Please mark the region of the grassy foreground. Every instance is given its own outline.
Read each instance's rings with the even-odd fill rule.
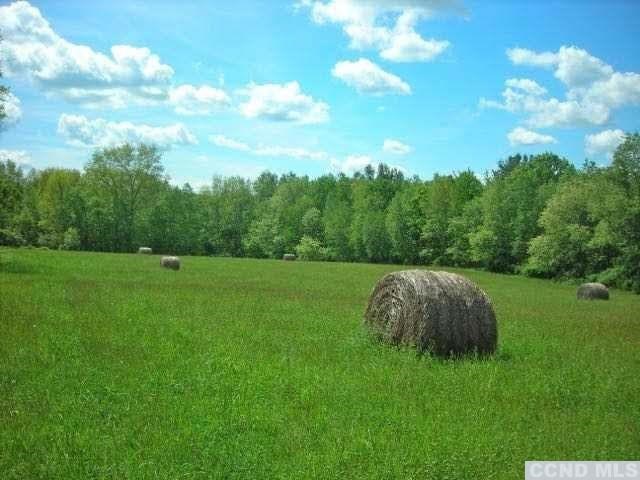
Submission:
[[[499,352],[489,360],[442,361],[416,355],[414,351],[375,344],[363,331],[362,316],[371,287],[384,273],[402,268],[395,266],[184,257],[180,273],[159,268],[157,256],[57,252],[0,249],[0,477],[6,479],[167,478],[361,478],[522,479],[525,459],[628,460],[640,458],[640,296],[614,290],[610,302],[578,302],[574,287],[538,280],[465,270],[493,299],[499,324]]]

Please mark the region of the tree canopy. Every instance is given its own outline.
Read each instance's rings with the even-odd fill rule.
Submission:
[[[302,259],[467,266],[553,278],[586,278],[640,291],[640,135],[631,133],[617,149],[610,166],[599,167],[588,161],[580,168],[552,153],[528,156],[514,155],[499,162],[483,181],[470,171],[434,176],[431,180],[407,179],[401,172],[385,165],[370,166],[352,176],[326,175],[313,179],[301,175],[264,172],[253,181],[238,177],[214,177],[207,187],[196,193],[189,185],[173,186],[164,174],[160,150],[151,145],[126,145],[96,150],[82,171],[54,168],[24,173],[13,161],[0,162],[0,245],[36,245],[54,248],[130,252],[145,244],[159,253],[243,256],[280,259],[284,253],[296,253]]]

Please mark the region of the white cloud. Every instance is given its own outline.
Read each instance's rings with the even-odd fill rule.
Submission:
[[[602,125],[608,122],[613,110],[626,106],[640,105],[640,74],[632,72],[623,73],[615,72],[613,68],[584,50],[571,46],[563,46],[556,52],[544,52],[540,53],[520,48],[510,49],[506,53],[514,64],[554,69],[554,76],[567,87],[564,100],[548,96],[546,90],[535,82],[527,79],[507,79],[502,102],[481,98],[480,107],[497,108],[526,115],[526,125],[539,128],[559,126],[572,127],[580,125]]]
[[[173,185],[182,187],[187,182],[195,191],[210,190],[212,187],[212,180],[214,176],[222,176],[226,177],[235,176],[239,176],[243,178],[253,179],[257,178],[259,174],[269,169],[266,165],[239,162],[235,161],[231,162],[227,160],[203,155],[199,155],[193,158],[199,173],[196,177],[191,175],[185,176],[168,170],[170,176],[169,182]]]
[[[533,80],[521,78],[512,78],[505,81],[505,86],[519,89],[529,94],[534,95],[543,95],[547,93],[546,89]]]
[[[585,140],[585,150],[588,154],[593,155],[604,153],[609,157],[611,157],[616,148],[624,141],[625,133],[619,129],[611,129],[609,130],[605,130],[595,134],[586,135]]]
[[[321,151],[312,151],[302,148],[294,147],[272,146],[259,145],[254,147],[242,142],[230,138],[223,135],[213,135],[209,137],[211,142],[220,147],[249,153],[256,156],[277,157],[286,157],[305,160],[324,160],[328,158],[328,153]]]
[[[271,120],[293,122],[301,124],[314,124],[327,122],[329,118],[329,106],[324,102],[315,100],[311,96],[303,94],[297,81],[293,81],[285,84],[265,84],[259,85],[252,83],[238,92],[242,95],[247,96],[248,100],[239,107],[240,113],[247,118],[263,118]]]
[[[507,50],[507,55],[513,64],[518,65],[524,65],[549,68],[557,64],[557,58],[556,54],[550,52],[538,53],[527,49],[519,48],[512,48]]]
[[[522,113],[528,116],[526,122],[529,127],[540,128],[559,126],[570,126],[593,124],[603,124],[609,119],[609,109],[597,103],[586,103],[575,100],[562,101],[555,98],[545,97],[538,93],[532,93],[522,89],[521,85],[511,82],[512,87],[506,87],[502,94],[503,98],[502,102],[481,98],[479,104],[483,108],[495,108],[504,110],[514,113]]]
[[[160,57],[146,48],[127,45],[113,45],[107,55],[97,51],[88,46],[73,43],[58,35],[38,9],[24,0],[0,7],[0,30],[4,39],[0,44],[0,56],[6,76],[19,76],[29,79],[46,93],[60,96],[70,102],[93,108],[123,108],[130,104],[153,105],[168,103],[180,113],[203,114],[228,101],[224,92],[210,87],[194,87],[186,85],[172,89],[170,84],[174,74],[173,68],[161,61]]]
[[[4,101],[3,105],[5,117],[0,124],[0,131],[5,130],[17,124],[21,120],[22,116],[22,111],[20,105],[20,100],[16,96],[11,93],[9,93],[4,96]]]
[[[249,145],[235,140],[227,137],[223,135],[213,135],[208,138],[211,142],[218,146],[234,150],[248,152],[252,150]]]
[[[512,146],[523,145],[549,144],[554,143],[558,143],[556,139],[550,135],[541,134],[521,127],[517,127],[507,134],[507,138]]]
[[[588,85],[596,81],[607,79],[614,73],[613,68],[584,50],[573,46],[563,46],[556,52],[546,52],[538,53],[527,49],[517,48],[507,50],[507,55],[515,65],[523,65],[547,68],[555,68],[554,75],[568,87],[578,87]]]
[[[433,39],[425,40],[413,29],[422,14],[413,9],[404,11],[399,17],[393,32],[380,52],[380,56],[387,60],[399,62],[408,62],[429,61],[440,55],[450,46],[450,42],[443,40],[437,40]]]
[[[374,166],[378,164],[367,155],[348,155],[345,159],[341,161],[332,158],[331,165],[334,170],[350,175],[354,173],[363,169],[368,165]]]
[[[30,167],[32,160],[30,154],[25,151],[21,150],[12,150],[0,149],[0,162],[5,162],[10,160],[17,164],[17,165]]]
[[[333,76],[340,79],[350,86],[356,89],[358,92],[378,96],[390,94],[394,94],[407,95],[411,94],[411,87],[399,77],[390,73],[385,71],[374,63],[361,57],[358,61],[340,61],[333,67],[332,72]]]
[[[330,165],[334,171],[350,175],[363,170],[367,165],[371,165],[375,169],[377,169],[380,162],[373,159],[367,155],[349,155],[343,160],[339,160],[335,158],[331,158]],[[388,165],[389,167],[400,171],[405,174],[408,173],[404,167],[396,165]]]
[[[383,143],[383,151],[394,154],[399,155],[405,155],[411,152],[413,150],[410,146],[403,143],[397,140],[391,139],[385,139]]]
[[[75,146],[90,147],[103,147],[117,145],[125,143],[150,143],[165,148],[175,145],[197,144],[197,140],[185,126],[179,123],[160,127],[155,127],[143,124],[135,124],[128,122],[112,122],[99,118],[92,120],[80,115],[74,115],[62,114],[59,119],[58,126],[58,133],[67,138],[68,143]]]
[[[29,78],[45,90],[60,93],[67,99],[90,103],[107,103],[118,105],[128,99],[144,102],[157,96],[157,89],[166,86],[174,72],[170,66],[162,63],[159,57],[146,48],[138,48],[127,45],[116,45],[111,48],[110,55],[99,53],[84,45],[75,44],[64,39],[56,33],[38,9],[24,1],[19,1],[0,8],[0,29],[3,35],[3,41],[0,45],[0,53],[7,76],[22,75]]]
[[[445,12],[460,14],[467,14],[458,1],[450,0],[333,0],[325,1],[303,0],[297,5],[309,7],[313,21],[318,24],[332,23],[341,25],[345,34],[350,38],[350,48],[361,50],[374,49],[379,51],[381,57],[391,61],[402,62],[428,61],[434,59],[449,47],[449,42],[445,40],[425,39],[414,29],[420,20],[427,19],[438,13]]]
[[[223,90],[204,85],[199,87],[186,84],[169,90],[169,101],[174,107],[176,113],[184,115],[207,115],[231,105],[231,99]]]

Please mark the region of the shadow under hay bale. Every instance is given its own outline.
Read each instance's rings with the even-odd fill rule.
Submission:
[[[295,261],[296,259],[296,255],[294,254],[284,254],[283,256],[283,260],[288,261]]]
[[[600,283],[585,283],[580,286],[577,291],[577,299],[588,300],[609,300],[610,297],[608,289],[604,284]]]
[[[455,356],[473,352],[481,354],[489,354],[495,351],[497,343],[497,323],[490,300],[486,294],[470,280],[454,273],[417,270],[408,270],[388,274],[377,283],[371,294],[364,319],[365,325],[384,342],[396,345],[413,345],[421,352],[428,352],[441,356]]]
[[[152,249],[149,247],[139,247],[138,252],[140,254],[152,254]]]
[[[171,256],[163,256],[160,261],[160,265],[165,268],[168,268],[174,270],[180,270],[180,265],[181,265],[179,257]]]

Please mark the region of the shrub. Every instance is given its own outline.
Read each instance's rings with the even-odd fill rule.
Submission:
[[[71,227],[64,233],[62,245],[59,247],[64,250],[80,250],[80,238],[77,228]]]
[[[304,235],[296,248],[296,254],[300,260],[315,261],[322,261],[328,259],[328,252],[326,248],[321,245],[319,241],[309,236]]]

